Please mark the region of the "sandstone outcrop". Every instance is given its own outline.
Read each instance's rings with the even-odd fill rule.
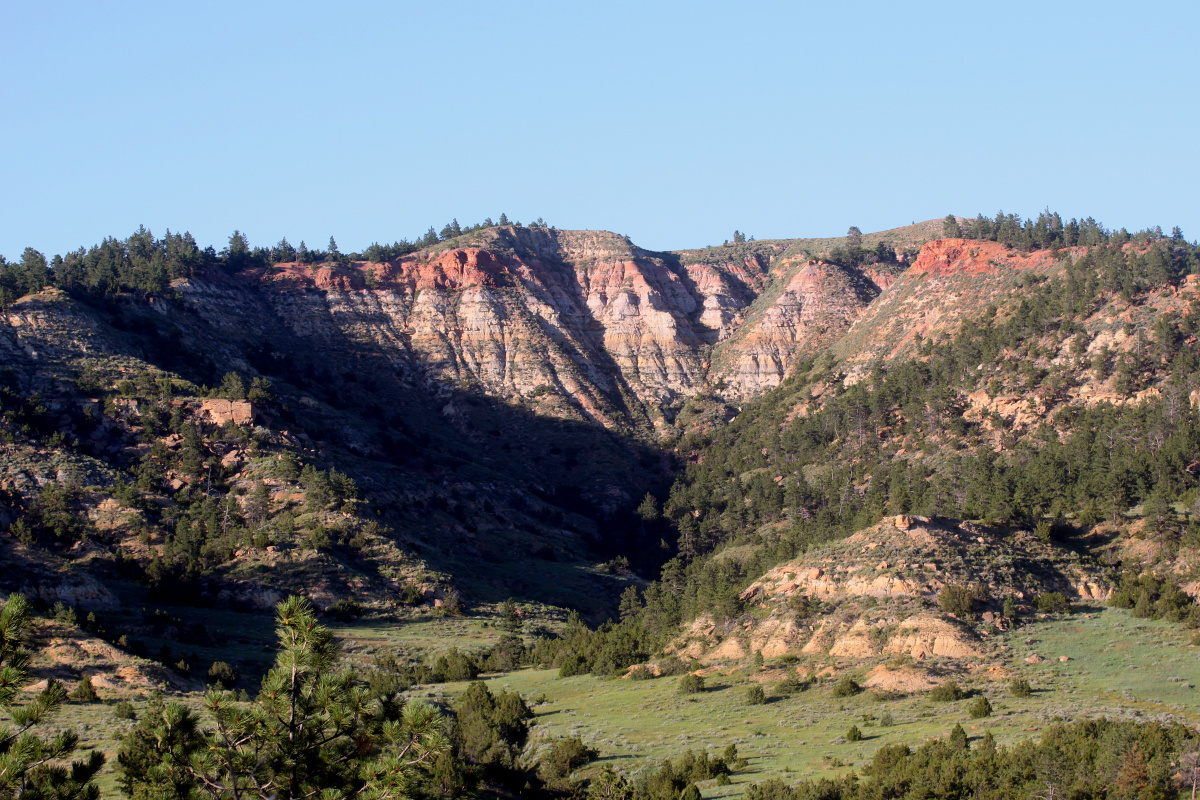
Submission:
[[[712,380],[726,382],[735,397],[748,397],[779,384],[798,360],[815,354],[838,339],[880,293],[880,286],[863,272],[819,261],[804,261],[785,274],[748,309],[744,324],[714,350]]]
[[[252,403],[244,400],[204,399],[201,402],[201,412],[212,422],[219,425],[230,422],[240,425],[249,425],[253,423],[254,417],[254,411]]]
[[[379,353],[399,372],[455,386],[474,388],[506,402],[528,404],[539,414],[588,420],[612,427],[653,418],[677,400],[717,386],[728,398],[745,399],[779,383],[797,361],[834,342],[895,277],[889,273],[844,268],[802,256],[787,256],[785,246],[765,244],[741,251],[674,254],[647,251],[610,232],[504,227],[382,263],[356,262],[343,266],[286,263],[230,281],[216,276],[177,283],[186,305],[230,336],[253,341],[272,340],[272,329],[281,325],[319,351],[346,345]],[[237,412],[212,410],[224,418]]]
[[[1002,532],[973,523],[900,514],[838,541],[813,549],[798,560],[773,567],[739,596],[751,614],[719,624],[710,618],[698,619],[676,644],[677,651],[711,664],[738,660],[758,651],[767,659],[787,655],[860,661],[903,655],[920,662],[973,661],[988,657],[987,634],[1006,626],[998,611],[1007,595],[1030,612],[1033,597],[1054,590],[1083,601],[1102,601],[1110,591],[1101,571],[1071,559],[1026,531]],[[939,594],[949,585],[974,586],[982,600],[980,620],[961,619],[939,607]]]
[[[1026,274],[1043,277],[1062,269],[1062,262],[1053,251],[1018,252],[996,242],[958,239],[944,239],[926,243],[915,260],[854,323],[834,347],[852,383],[874,364],[914,357],[922,342],[941,335],[955,333],[964,319],[978,317],[989,304],[1011,293]]]

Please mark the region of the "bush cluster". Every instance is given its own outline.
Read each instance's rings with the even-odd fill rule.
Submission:
[[[948,702],[961,700],[968,695],[955,681],[947,681],[931,690],[929,694],[930,699],[940,702]]]

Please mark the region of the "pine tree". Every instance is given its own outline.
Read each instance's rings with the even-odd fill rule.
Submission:
[[[222,252],[226,269],[230,272],[238,272],[253,264],[254,256],[246,236],[236,229],[229,238],[227,247]]]
[[[636,510],[636,514],[641,518],[643,522],[651,522],[659,518],[659,512],[656,500],[652,494],[647,492]]]
[[[621,593],[619,604],[619,618],[623,621],[636,617],[641,611],[643,607],[642,601],[636,586],[629,586]]]
[[[647,492],[635,512],[641,521],[641,533],[644,539],[647,534],[647,524],[655,522],[660,516],[657,501],[651,493]]]
[[[126,792],[135,798],[167,797],[184,798],[199,793],[206,797],[296,800],[307,797],[372,799],[407,797],[419,766],[432,761],[449,751],[437,711],[424,703],[404,703],[397,694],[374,699],[350,669],[338,669],[339,648],[330,631],[317,623],[315,611],[306,600],[292,596],[276,607],[281,650],[254,703],[247,705],[229,691],[209,690],[204,705],[215,725],[211,731],[202,730],[190,711],[177,702],[158,707],[124,739],[119,757]]]
[[[185,800],[197,796],[200,783],[191,766],[193,757],[204,747],[205,739],[198,716],[181,703],[164,704],[160,698],[156,698],[135,728],[123,738],[118,756],[118,783],[125,795],[136,800]]]
[[[949,737],[949,744],[952,750],[965,750],[969,748],[968,738],[965,731],[960,724],[956,724],[952,730]]]
[[[599,773],[591,779],[586,795],[587,800],[633,800],[634,794],[633,790],[625,779],[613,769],[612,765],[605,765]]]
[[[273,257],[276,262],[289,262],[295,260],[297,251],[288,241],[286,237],[283,237],[273,250]]]
[[[22,687],[33,681],[29,671],[31,652],[25,647],[30,619],[30,608],[23,595],[11,594],[0,612],[0,706],[11,723],[0,727],[0,798],[54,798],[58,800],[92,800],[99,797],[99,789],[91,782],[104,763],[104,755],[92,750],[87,760],[72,762],[69,768],[59,764],[74,753],[79,737],[72,731],[64,731],[51,738],[41,738],[33,732],[34,728],[50,719],[66,700],[66,690],[59,681],[52,680],[29,702],[19,706],[15,702]]]
[[[220,396],[230,400],[244,400],[246,395],[245,385],[243,380],[238,373],[231,371],[223,375],[221,387],[217,390]]]
[[[963,238],[964,234],[962,229],[956,218],[953,214],[948,214],[943,221],[943,238]]]
[[[24,294],[31,294],[39,291],[49,282],[49,272],[46,258],[42,253],[28,246],[23,252],[20,269],[23,284],[22,289]]]
[[[501,606],[500,613],[501,617],[496,626],[501,632],[501,637],[489,662],[489,667],[502,671],[510,670],[519,666],[524,659],[525,651],[521,635],[523,623],[519,609],[513,599],[509,598]]]

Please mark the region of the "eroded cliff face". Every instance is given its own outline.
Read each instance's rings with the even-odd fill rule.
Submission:
[[[481,390],[492,397],[531,406],[537,413],[596,422],[611,427],[649,424],[663,407],[721,380],[730,396],[744,399],[779,383],[796,359],[812,353],[841,334],[880,290],[868,275],[822,263],[780,259],[768,249],[733,260],[685,260],[674,254],[644,251],[613,232],[503,228],[486,231],[469,241],[423,251],[386,263],[355,262],[345,268],[287,263],[231,281],[193,280],[178,285],[187,306],[231,336],[273,341],[280,326],[315,349],[364,348],[384,357],[403,382],[428,381]]]
[[[715,352],[712,379],[725,382],[732,397],[747,398],[778,385],[798,360],[814,355],[837,340],[864,311],[892,279],[890,274],[873,274],[820,261],[785,262],[778,280],[758,300],[745,321]]]
[[[280,326],[306,350],[340,353],[369,352],[381,356],[404,386],[445,386],[476,391],[541,415],[598,423],[614,430],[668,425],[672,407],[698,392],[715,392],[730,401],[744,401],[780,384],[798,362],[841,341],[855,323],[882,303],[890,308],[882,318],[892,327],[907,325],[908,304],[917,303],[925,316],[955,301],[953,293],[935,297],[943,283],[963,271],[962,260],[985,267],[999,245],[954,240],[928,245],[907,278],[903,264],[877,268],[844,267],[817,259],[782,242],[766,242],[675,253],[649,252],[610,232],[503,227],[490,229],[385,263],[354,262],[344,267],[285,263],[230,279],[196,279],[178,285],[187,306],[231,336],[278,343]],[[336,374],[355,361],[352,356],[334,356]],[[880,346],[873,339],[855,351],[872,352]],[[900,308],[886,300],[901,294]]]
[[[914,357],[922,343],[932,338],[955,333],[964,319],[977,318],[991,304],[1010,296],[1028,276],[1046,277],[1059,272],[1064,262],[1052,251],[1018,252],[996,242],[958,239],[943,239],[925,244],[911,267],[897,276],[884,293],[863,312],[833,348],[851,383],[877,363]],[[1070,251],[1076,258],[1084,251]]]

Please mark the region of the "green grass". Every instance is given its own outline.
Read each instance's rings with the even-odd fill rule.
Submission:
[[[1105,713],[1152,718],[1172,717],[1191,724],[1200,723],[1200,687],[1200,664],[1196,647],[1189,644],[1193,633],[1177,624],[1133,618],[1128,610],[1107,609],[1088,615],[1079,612],[1019,629],[1006,635],[1005,643],[1011,647],[1017,669],[1036,689],[1044,689],[1040,706],[1066,715],[1074,713],[1097,714]],[[1024,664],[1024,658],[1033,652],[1049,660],[1036,665]],[[1056,659],[1062,655],[1072,659],[1064,664]]]
[[[429,614],[403,622],[384,620],[361,620],[347,624],[333,623],[331,627],[342,644],[343,651],[350,660],[358,664],[367,665],[378,655],[391,654],[401,659],[428,660],[431,656],[454,647],[467,651],[486,649],[498,641],[499,632],[490,618],[473,617],[453,618]]]
[[[957,722],[975,739],[990,730],[1001,744],[1027,739],[1056,717],[1119,716],[1144,719],[1200,720],[1200,688],[1200,664],[1188,632],[1177,625],[1133,619],[1126,611],[1105,609],[1088,618],[1081,613],[1037,621],[1001,637],[1009,677],[989,682],[980,673],[959,679],[964,688],[987,696],[995,711],[988,719],[970,719],[968,709],[974,698],[939,704],[922,694],[881,701],[868,692],[849,698],[832,698],[832,682],[786,698],[773,697],[763,706],[745,704],[749,673],[708,677],[708,691],[687,697],[677,693],[677,678],[634,681],[581,676],[559,679],[555,671],[529,670],[488,678],[492,688],[517,690],[529,699],[546,699],[535,707],[539,736],[578,736],[601,753],[602,760],[629,774],[689,749],[719,752],[733,741],[751,765],[734,776],[731,787],[704,786],[704,797],[740,797],[746,784],[776,777],[790,782],[838,774],[868,762],[880,745],[913,744],[946,735]],[[1012,698],[1007,687],[1012,677],[1026,677],[1035,691],[1029,698]],[[419,693],[432,699],[453,698],[464,685],[452,684]],[[843,742],[843,735],[853,723],[865,734],[861,742]],[[1032,650],[1051,660],[1036,666],[1023,661]],[[896,724],[881,728],[878,718],[889,711]],[[847,767],[830,766],[835,758]],[[1072,661],[1056,661],[1063,654]]]
[[[833,698],[828,685],[785,698],[771,697],[766,705],[747,706],[744,693],[749,680],[744,674],[708,677],[708,689],[699,695],[679,695],[676,678],[661,678],[649,681],[605,680],[584,676],[559,679],[553,671],[527,670],[489,679],[492,688],[517,690],[528,698],[546,698],[535,709],[538,734],[551,737],[578,736],[601,753],[602,761],[630,774],[688,749],[719,754],[729,743],[737,743],[740,755],[749,760],[749,768],[734,775],[731,787],[706,786],[705,797],[739,796],[747,783],[777,777],[791,781],[841,773],[851,766],[862,766],[882,744],[912,743],[948,734],[954,722],[961,722],[974,737],[990,729],[1003,740],[1021,738],[1020,725],[1006,725],[1010,730],[969,720],[965,703],[935,704],[919,696],[883,702],[866,693],[850,698]],[[861,742],[845,743],[842,736],[853,723],[865,734]],[[427,694],[432,699],[456,694],[463,686],[452,684]],[[884,728],[877,723],[884,712],[890,712],[897,724]],[[835,759],[847,766],[839,769],[831,766]]]
[[[963,688],[987,696],[995,711],[991,718],[972,720],[967,710],[973,699],[938,704],[922,694],[881,701],[868,692],[847,698],[832,697],[832,681],[783,699],[770,692],[777,679],[766,682],[769,703],[753,707],[744,701],[750,672],[708,676],[706,692],[688,696],[678,694],[678,677],[639,681],[578,676],[558,679],[556,671],[531,669],[486,678],[493,690],[514,689],[535,704],[534,736],[578,736],[600,752],[602,761],[629,775],[689,749],[718,753],[734,742],[750,767],[734,775],[732,786],[718,787],[711,781],[702,786],[706,798],[741,797],[747,784],[775,777],[791,782],[840,774],[866,763],[882,744],[914,744],[946,735],[957,722],[975,739],[990,730],[1002,745],[1034,736],[1051,720],[1103,716],[1200,722],[1200,687],[1200,665],[1188,631],[1177,625],[1133,618],[1127,611],[1108,609],[1037,620],[996,638],[1008,676],[988,682],[985,670],[957,677]],[[424,656],[454,646],[470,649],[489,645],[498,635],[490,620],[479,618],[439,618],[432,615],[399,624],[367,620],[334,627],[353,663],[367,663],[380,650]],[[55,727],[79,730],[85,747],[101,748],[111,759],[100,781],[106,797],[118,797],[113,769],[118,737],[131,723],[114,718],[110,705],[68,705],[55,721]],[[460,683],[415,688],[412,697],[450,703],[466,686]],[[1007,685],[1016,676],[1029,680],[1035,692],[1028,698],[1012,698]],[[847,743],[842,738],[852,724],[865,735],[861,742]],[[1032,651],[1049,660],[1038,665],[1023,662]],[[895,720],[891,727],[878,725],[885,711]],[[143,714],[148,700],[134,698],[135,709]],[[181,698],[198,706],[199,694]]]
[[[79,744],[73,759],[80,760],[89,750],[98,750],[106,755],[106,763],[97,779],[102,798],[120,798],[124,796],[118,789],[117,782],[116,761],[120,738],[135,725],[135,721],[116,718],[112,705],[104,702],[83,704],[67,703],[48,725],[38,726],[34,731],[44,737],[51,736],[64,730],[74,730],[79,736]],[[199,712],[202,696],[198,694],[173,696],[168,699],[183,701]],[[145,698],[130,698],[131,702],[140,718],[151,703]],[[7,717],[0,712],[0,721],[7,722]]]

